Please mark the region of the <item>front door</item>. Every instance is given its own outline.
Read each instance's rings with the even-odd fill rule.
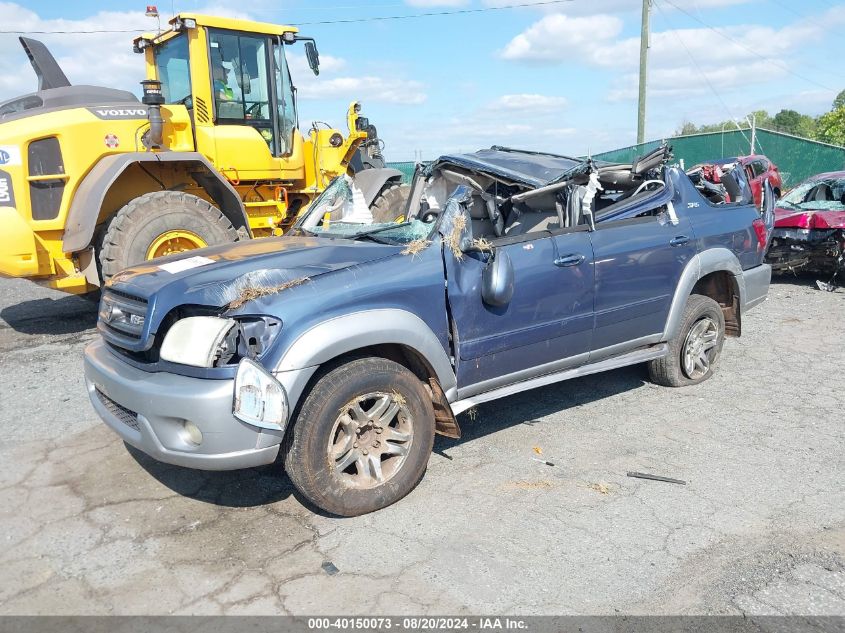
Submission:
[[[584,362],[590,349],[593,317],[593,257],[589,231],[578,229],[553,235],[546,231],[492,240],[494,248],[510,257],[514,273],[514,293],[507,305],[496,307],[488,305],[482,300],[482,275],[489,255],[484,253],[466,253],[459,259],[445,248],[448,296],[453,325],[457,332],[455,344],[458,384],[461,390],[474,384],[473,393]]]

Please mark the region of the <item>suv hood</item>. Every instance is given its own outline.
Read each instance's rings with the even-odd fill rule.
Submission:
[[[245,241],[197,250],[144,263],[122,271],[107,283],[108,288],[156,303],[156,312],[163,315],[172,307],[183,304],[221,306],[232,300],[227,298],[233,288],[243,287],[244,283],[263,278],[277,284],[304,278],[313,278],[322,274],[389,256],[403,248],[363,241],[310,237],[280,237]],[[195,264],[184,270],[170,273],[166,268],[172,263]]]

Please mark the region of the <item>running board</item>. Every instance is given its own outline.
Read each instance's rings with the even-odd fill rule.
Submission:
[[[461,413],[478,404],[558,382],[653,360],[665,356],[668,350],[668,344],[663,343],[644,349],[637,350],[590,364],[554,373],[544,375],[479,394],[451,403],[451,408],[454,415]]]

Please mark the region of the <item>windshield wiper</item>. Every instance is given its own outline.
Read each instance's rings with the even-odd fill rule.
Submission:
[[[369,238],[379,233],[397,228],[403,227],[412,224],[412,221],[406,221],[399,223],[395,223],[367,231],[365,231],[349,236],[350,239]],[[382,242],[383,243],[390,243],[388,242]]]

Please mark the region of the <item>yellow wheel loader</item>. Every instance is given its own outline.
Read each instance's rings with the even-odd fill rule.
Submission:
[[[96,292],[103,280],[140,261],[201,247],[255,237],[281,235],[332,178],[350,173],[375,213],[390,221],[401,213],[407,191],[397,170],[385,169],[375,128],[360,114],[360,106],[353,102],[347,113],[348,135],[316,122],[306,136],[298,128],[296,95],[284,49],[302,40],[311,71],[319,73],[319,57],[314,40],[300,35],[295,27],[183,13],[171,19],[168,31],[135,38],[134,51],[144,55],[146,70],[141,101],[126,90],[71,84],[45,46],[36,40],[20,38],[39,80],[37,92],[0,103],[0,276],[28,278],[38,283],[74,294]]]

